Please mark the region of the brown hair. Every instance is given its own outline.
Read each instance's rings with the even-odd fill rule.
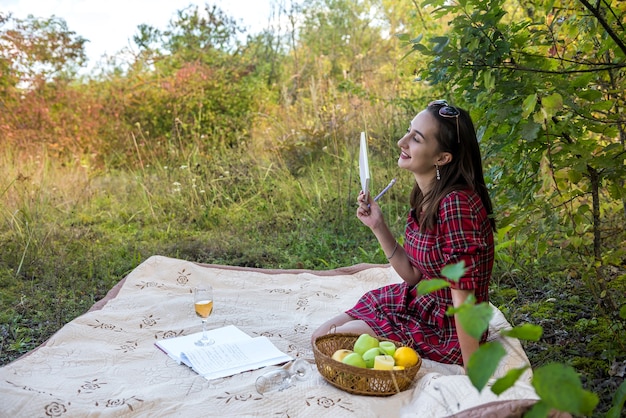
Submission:
[[[440,175],[440,180],[433,180],[433,187],[425,196],[416,182],[410,196],[410,202],[414,217],[419,221],[421,230],[432,229],[436,226],[440,201],[449,193],[456,190],[472,190],[478,194],[488,214],[492,228],[496,229],[491,200],[484,179],[481,156],[474,126],[468,111],[457,107],[453,107],[459,112],[458,119],[458,135],[457,131],[457,117],[444,117],[439,114],[440,105],[434,104],[426,108],[437,121],[439,126],[436,138],[440,151],[452,153],[452,162],[439,167]],[[425,211],[420,217],[421,209],[425,205]]]

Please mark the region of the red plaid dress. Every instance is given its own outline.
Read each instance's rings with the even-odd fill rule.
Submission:
[[[424,279],[443,278],[440,273],[444,266],[464,260],[467,271],[458,283],[451,282],[452,286],[461,289],[473,289],[478,303],[489,301],[488,289],[494,260],[494,250],[493,233],[486,210],[477,194],[470,191],[453,191],[443,198],[440,204],[436,229],[421,234],[418,223],[410,212],[406,227],[404,248],[412,264],[422,272]],[[417,293],[416,286],[410,286],[403,282],[373,290],[363,295],[356,305],[346,313],[354,318],[363,320],[381,337],[392,339],[417,350],[422,357],[447,364],[463,364],[453,316],[446,315],[446,309],[453,304],[449,287],[420,297]]]

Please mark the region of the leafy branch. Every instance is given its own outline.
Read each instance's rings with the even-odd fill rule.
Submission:
[[[593,7],[589,1],[585,0],[579,0],[593,15],[604,29],[610,38],[614,41],[616,46],[618,46],[624,55],[626,55],[626,45],[608,23],[604,16],[601,12],[600,5],[604,2],[598,1],[597,3],[597,7]],[[624,27],[620,24],[622,31],[624,31]],[[619,18],[615,21],[619,22]],[[613,12],[611,8],[608,9]]]
[[[597,406],[599,399],[594,393],[584,390],[579,376],[571,366],[558,363],[550,363],[534,370],[532,381],[532,385],[540,399],[526,415],[530,417],[546,417],[551,409],[555,409],[575,414],[590,415]],[[482,391],[492,377],[502,359],[506,356],[507,352],[502,343],[505,337],[538,342],[543,332],[541,325],[523,324],[506,330],[499,330],[500,338],[482,344],[469,360],[467,366],[468,377],[478,392]],[[492,306],[486,302],[476,304],[476,297],[470,297],[458,307],[448,307],[447,315],[456,315],[457,323],[472,337],[479,339],[488,328],[494,313]],[[445,266],[440,273],[446,279],[436,279],[424,280],[417,285],[418,295],[424,295],[442,289],[450,287],[452,282],[457,283],[466,271],[463,261],[457,264]],[[505,375],[496,379],[490,389],[494,394],[499,395],[513,386],[531,365],[509,370]]]

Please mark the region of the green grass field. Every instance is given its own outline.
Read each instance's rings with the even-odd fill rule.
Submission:
[[[78,164],[61,164],[43,154],[29,159],[5,151],[2,167],[2,210],[0,284],[2,302],[0,336],[1,364],[6,364],[40,344],[106,294],[110,288],[150,255],[158,254],[198,262],[267,268],[331,269],[358,263],[386,263],[373,234],[355,218],[356,196],[360,188],[353,151],[347,150],[342,158],[328,154],[293,169],[246,155],[225,155],[210,158],[192,154],[185,161],[152,162],[123,170],[98,170]],[[534,323],[544,327],[543,340],[525,345],[533,365],[566,360],[580,371],[590,391],[596,389],[607,404],[618,384],[606,379],[615,352],[624,341],[612,331],[611,324],[594,309],[594,301],[579,277],[563,275],[571,266],[564,265],[562,257],[535,259],[531,249],[520,244],[501,252],[495,267],[491,298],[513,324]],[[398,237],[402,237],[411,178],[397,172],[392,157],[379,158],[390,163],[374,165],[374,189],[384,187],[390,177],[398,176],[398,184],[380,201],[389,223]]]

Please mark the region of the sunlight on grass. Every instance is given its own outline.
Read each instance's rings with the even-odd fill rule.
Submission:
[[[1,236],[3,249],[0,276],[2,290],[2,331],[12,343],[2,348],[2,362],[35,346],[61,326],[86,310],[120,279],[145,258],[158,254],[202,262],[271,268],[299,268],[326,269],[362,262],[385,262],[375,240],[355,218],[353,210],[359,183],[349,173],[354,170],[354,160],[337,164],[338,157],[326,153],[311,166],[303,165],[295,173],[273,156],[232,155],[204,156],[193,152],[178,152],[186,158],[181,162],[170,156],[158,161],[153,150],[134,163],[130,159],[128,169],[91,170],[77,162],[62,163],[43,152],[34,156],[8,149],[1,152],[2,228]],[[343,149],[343,160],[351,154]]]

